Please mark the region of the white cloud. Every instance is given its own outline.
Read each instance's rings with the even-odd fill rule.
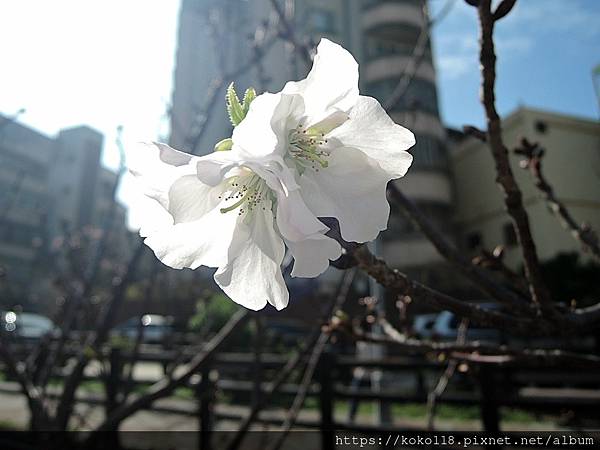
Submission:
[[[598,25],[600,22],[600,13],[590,10],[589,7],[592,1],[583,2],[579,0],[545,0],[543,1],[521,1],[517,3],[514,9],[511,13],[504,21],[505,24],[521,28],[529,26],[540,26],[540,30],[548,32],[558,31],[563,32],[567,31],[573,34],[582,34],[586,36],[596,35],[600,33],[600,29]]]
[[[467,55],[442,55],[437,62],[438,70],[444,75],[442,76],[452,79],[458,78],[469,72],[473,66],[473,62],[471,57]]]

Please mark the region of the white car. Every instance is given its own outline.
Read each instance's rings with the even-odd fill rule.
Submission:
[[[11,334],[18,338],[28,340],[37,340],[49,333],[58,332],[55,324],[48,318],[39,314],[29,313],[19,313],[12,311],[7,311],[2,313],[1,318],[1,324],[3,331]]]

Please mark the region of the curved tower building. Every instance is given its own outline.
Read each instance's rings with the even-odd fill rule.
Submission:
[[[394,97],[398,99],[389,110],[391,117],[398,123],[412,130],[415,134],[417,143],[410,151],[414,157],[414,164],[405,178],[396,181],[397,186],[452,240],[451,222],[453,203],[453,193],[446,142],[446,132],[439,116],[435,71],[428,32],[428,16],[426,0],[363,0],[362,4],[361,25],[362,41],[361,68],[362,92],[377,98],[383,104],[389,103]],[[392,208],[393,213],[387,230],[381,237],[381,253],[388,263],[405,271],[417,278],[440,287],[446,286],[442,260],[433,247],[404,217],[396,208]]]

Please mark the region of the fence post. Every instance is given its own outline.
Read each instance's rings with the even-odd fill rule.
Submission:
[[[321,450],[335,450],[335,435],[333,415],[333,411],[334,395],[331,374],[335,366],[334,356],[326,350],[321,356],[317,374],[320,385],[320,393],[319,398],[321,421]]]
[[[204,365],[201,371],[201,377],[200,382],[196,384],[196,397],[198,401],[199,435],[199,440],[198,442],[200,450],[211,450],[212,413],[214,392],[214,386],[210,379],[210,369],[211,371],[210,361],[207,361]]]
[[[121,348],[114,347],[110,349],[109,358],[110,371],[106,383],[106,403],[105,407],[107,415],[113,411],[118,406],[117,397],[118,396],[121,378],[122,366]]]
[[[110,370],[106,379],[105,380],[105,393],[106,397],[105,404],[105,415],[108,417],[118,406],[118,397],[120,389],[120,384],[122,376],[122,371],[123,361],[120,347],[115,347],[110,349],[109,358],[109,362]],[[121,448],[118,428],[104,434],[103,439],[103,446],[107,448]]]
[[[494,369],[490,366],[486,364],[480,364],[479,369],[480,387],[481,391],[480,396],[480,408],[483,427],[486,432],[495,433],[499,432],[500,428],[499,406],[496,396],[495,376]]]

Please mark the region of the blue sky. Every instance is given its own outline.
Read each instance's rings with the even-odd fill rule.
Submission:
[[[0,76],[0,113],[11,115],[21,108],[27,108],[20,121],[48,134],[54,134],[62,128],[86,123],[105,135],[104,164],[114,168],[118,159],[114,141],[116,127],[123,124],[125,144],[157,139],[169,132],[165,112],[170,98],[177,29],[178,0],[150,2],[143,0],[112,0],[94,1],[68,0],[0,0],[0,60],[4,64]],[[498,109],[503,115],[523,105],[593,118],[598,118],[598,108],[592,87],[591,70],[600,60],[600,0],[519,0],[514,11],[497,25],[498,66]],[[455,4],[448,16],[434,28],[433,41],[438,77],[442,116],[447,124],[459,127],[465,124],[483,125],[483,117],[478,98],[479,76],[477,69],[477,32],[476,11],[461,0],[455,0]],[[120,191],[120,198],[127,203],[137,196],[133,183],[127,177]],[[447,0],[431,0],[432,17]]]
[[[598,104],[594,94],[591,73],[594,66],[600,63],[600,2],[595,0],[518,0],[514,10],[496,25],[496,37],[498,64],[497,93],[497,107],[502,116],[522,105],[540,108],[594,119],[598,118]],[[442,115],[446,124],[459,127],[465,124],[483,125],[482,107],[479,102],[479,72],[473,68],[478,67],[478,35],[476,10],[461,0],[457,0],[448,16],[433,29],[433,40]],[[431,0],[432,18],[442,8],[446,0]]]

